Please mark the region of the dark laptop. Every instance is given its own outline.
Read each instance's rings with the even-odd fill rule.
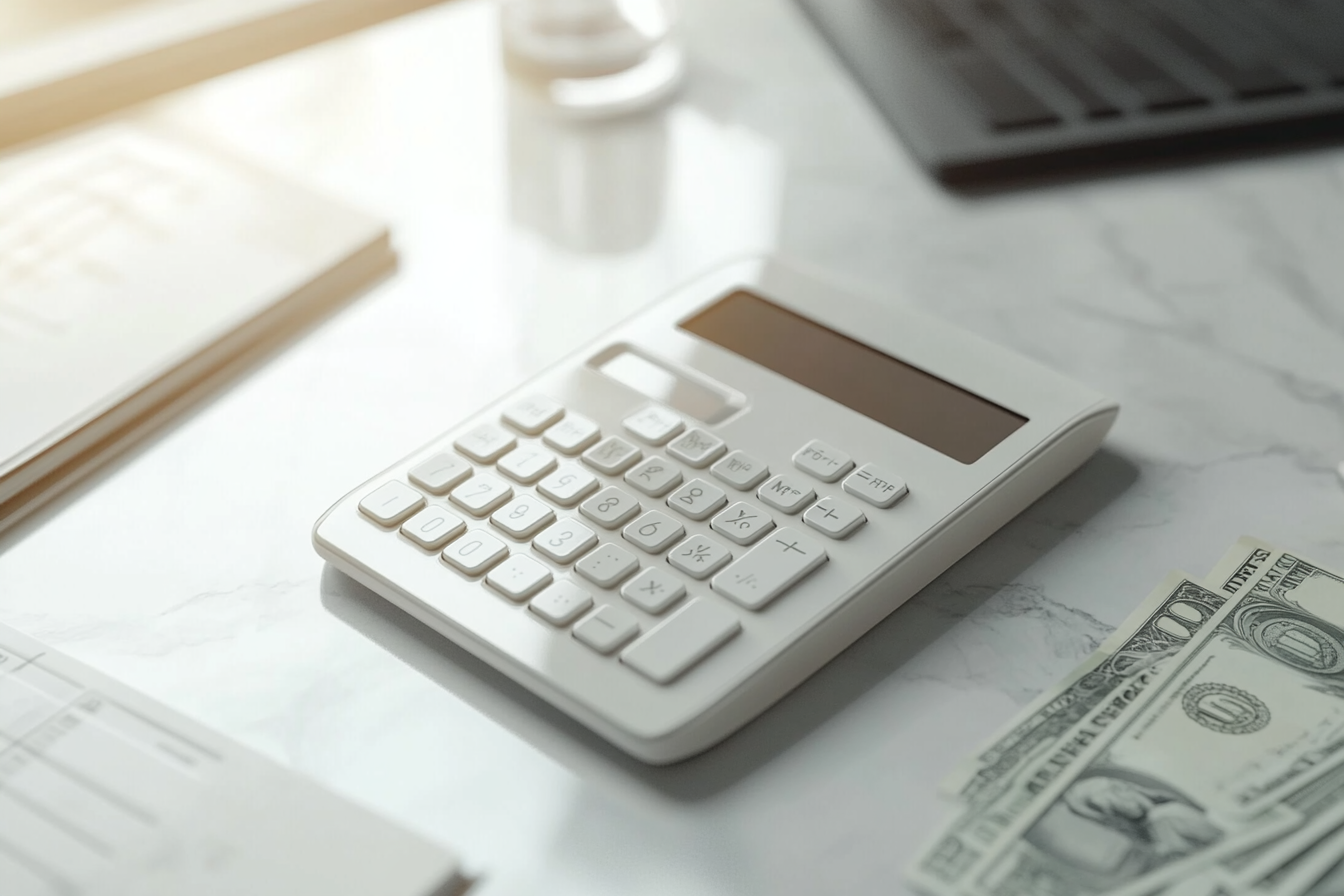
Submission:
[[[1203,152],[1344,134],[1344,0],[797,0],[922,163],[946,183],[972,183],[1193,152]]]

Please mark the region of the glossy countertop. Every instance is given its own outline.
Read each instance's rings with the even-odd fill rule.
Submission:
[[[227,149],[388,220],[401,259],[400,270],[0,541],[0,618],[460,852],[485,896],[902,894],[901,869],[949,808],[935,794],[938,777],[1018,708],[1085,657],[1171,568],[1202,575],[1239,535],[1251,534],[1344,566],[1344,288],[1344,147],[1328,146],[970,194],[948,193],[920,170],[794,7],[774,0],[687,0],[681,26],[689,73],[681,93],[659,109],[604,122],[558,122],[510,90],[499,63],[494,6],[461,0],[192,88],[126,115]],[[706,755],[662,770],[640,766],[323,563],[309,546],[312,522],[349,489],[673,286],[728,257],[774,251],[865,292],[933,314],[1071,375],[1120,401],[1121,417],[1098,455],[746,729]]]

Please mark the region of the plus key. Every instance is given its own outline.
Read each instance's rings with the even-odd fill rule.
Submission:
[[[773,532],[745,555],[714,577],[711,582],[712,589],[749,609],[759,610],[828,561],[827,553],[820,543],[797,529],[786,527]]]

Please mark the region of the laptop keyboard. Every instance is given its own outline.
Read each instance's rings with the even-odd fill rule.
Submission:
[[[999,132],[1058,127],[1066,123],[1144,116],[1217,105],[1263,103],[1275,97],[1324,92],[1344,94],[1344,4],[1327,0],[1077,0],[886,0],[887,12],[896,15],[942,58],[969,93],[986,127]]]

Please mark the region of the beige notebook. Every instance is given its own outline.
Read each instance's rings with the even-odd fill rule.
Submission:
[[[1,0],[0,5],[0,146],[16,143],[209,78],[433,4],[439,0]]]
[[[0,159],[0,381],[0,532],[123,446],[131,437],[166,419],[242,365],[282,343],[314,317],[388,272],[396,262],[382,223],[224,155],[118,124]]]

